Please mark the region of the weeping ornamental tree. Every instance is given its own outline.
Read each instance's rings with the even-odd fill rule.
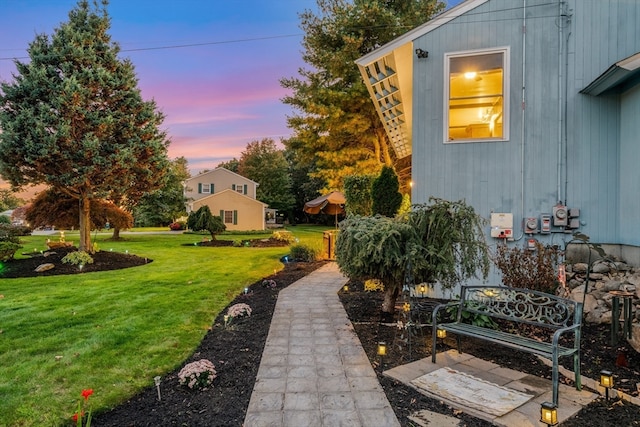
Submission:
[[[91,226],[90,213],[92,200],[100,199],[113,200],[121,204],[128,194],[137,194],[157,188],[168,165],[166,134],[158,128],[165,117],[157,110],[155,102],[142,100],[132,62],[118,58],[119,46],[113,42],[107,32],[110,27],[105,1],[91,9],[87,0],[81,0],[69,14],[69,21],[61,24],[50,38],[45,34],[38,35],[28,48],[29,62],[14,61],[17,69],[12,83],[2,83],[0,95],[0,173],[16,190],[27,184],[46,184],[76,201],[79,214],[80,250],[92,251],[90,236]]]
[[[396,299],[401,291],[407,274],[411,275],[415,283],[437,284],[447,289],[472,277],[487,278],[490,262],[488,250],[482,229],[485,221],[462,201],[454,202],[432,198],[429,205],[416,205],[409,213],[393,218],[378,216],[372,217],[350,216],[340,223],[340,231],[336,243],[336,260],[342,272],[349,278],[358,280],[379,279],[384,283],[385,293],[382,312],[393,313]]]
[[[215,235],[221,233],[227,229],[221,217],[213,216],[209,207],[205,205],[201,207],[196,211],[189,214],[187,221],[187,226],[194,231],[209,231],[212,240],[216,240]]]

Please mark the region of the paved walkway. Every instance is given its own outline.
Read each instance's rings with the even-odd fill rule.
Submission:
[[[392,427],[400,425],[393,411],[336,293],[348,281],[339,271],[336,263],[330,263],[301,279],[280,292],[245,420],[244,427],[278,427],[351,426],[355,427],[386,426]]]

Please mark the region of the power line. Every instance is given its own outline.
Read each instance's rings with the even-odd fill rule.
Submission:
[[[239,43],[287,38],[303,36],[304,34],[299,33],[297,34],[289,34],[241,39],[218,41],[194,43],[139,48],[121,49],[121,52],[134,52],[158,50],[178,49],[182,48]],[[519,10],[523,8],[521,5],[516,7],[478,12],[467,12],[453,17],[453,19],[461,17],[470,17]],[[460,24],[481,23],[518,20],[522,18],[502,18],[498,19],[481,19],[472,21],[456,22],[449,22],[449,24]],[[388,28],[388,26],[370,26],[366,27],[354,27],[351,29],[368,29],[373,30],[377,29]],[[0,57],[1,60],[29,59],[29,56],[21,56],[19,57]],[[526,19],[533,19],[554,18],[558,16],[554,15],[549,15],[547,16],[531,16]],[[435,22],[445,18],[440,14],[426,22]],[[528,6],[530,8],[554,5],[554,3],[545,3],[541,4]],[[394,28],[409,28],[406,26],[397,26]]]

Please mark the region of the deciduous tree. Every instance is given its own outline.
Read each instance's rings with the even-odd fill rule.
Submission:
[[[291,178],[289,174],[289,166],[282,150],[278,149],[272,139],[266,138],[259,141],[254,141],[248,144],[246,148],[241,154],[238,167],[239,174],[258,183],[256,198],[270,206],[268,207],[284,211],[288,211],[293,207],[295,200],[291,191]]]
[[[165,226],[173,222],[178,218],[187,214],[186,209],[183,182],[190,177],[187,158],[182,157],[178,157],[171,162],[163,181],[162,186],[156,190],[144,194],[141,198],[138,204],[134,209],[135,223],[141,226]]]
[[[64,193],[58,192],[52,189],[40,193],[28,207],[25,213],[25,218],[31,227],[52,226],[63,229],[77,229],[79,225],[79,218],[77,214],[77,200]],[[90,218],[91,229],[104,229],[108,223],[110,227],[116,227],[121,230],[133,227],[133,219],[132,215],[112,202],[100,199],[93,199]]]
[[[138,87],[133,64],[127,59],[119,59],[120,48],[109,36],[110,21],[105,0],[90,7],[88,0],[81,0],[69,14],[69,20],[55,29],[52,36],[39,34],[28,47],[29,62],[15,61],[17,72],[12,82],[1,84],[0,105],[0,174],[16,188],[29,184],[43,183],[75,199],[79,208],[80,250],[91,251],[90,230],[91,202],[97,199],[115,199],[125,197],[131,191],[150,190],[159,184],[168,164],[167,149],[169,142],[160,127],[164,118],[153,101],[143,101]]]

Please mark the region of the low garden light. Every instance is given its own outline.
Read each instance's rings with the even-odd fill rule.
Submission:
[[[349,290],[349,286],[345,284],[343,287],[343,291],[346,292],[350,291]]]
[[[541,417],[540,421],[544,423],[548,426],[555,426],[558,424],[557,415],[557,407],[552,403],[548,402],[544,402],[541,406]]]
[[[247,287],[244,288],[244,293],[245,295],[248,294],[249,290],[249,288]]]
[[[386,347],[386,343],[384,342],[379,342],[378,345],[377,352],[378,356],[384,357],[386,354],[387,349]]]
[[[161,378],[160,376],[155,376],[154,378],[154,382],[157,389],[158,399],[160,402],[161,398],[161,394],[160,390]]]
[[[424,293],[426,292],[426,286],[423,284],[419,286],[419,290],[421,294],[422,297],[424,297]]]
[[[613,376],[611,371],[606,370],[602,370],[600,373],[600,385],[605,388],[606,398],[607,402],[609,399],[609,391],[613,386]]]
[[[436,333],[437,338],[442,339],[446,338],[446,330],[442,329],[438,329],[437,328]]]

